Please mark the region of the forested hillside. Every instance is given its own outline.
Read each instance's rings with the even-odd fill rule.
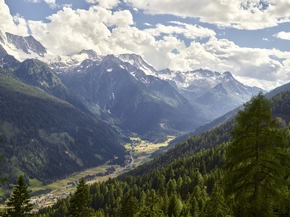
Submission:
[[[91,208],[96,211],[93,216],[225,216],[289,216],[290,205],[289,200],[289,147],[290,143],[289,118],[290,90],[273,97],[272,102],[273,120],[268,109],[268,102],[262,97],[258,97],[244,107],[245,111],[239,112],[239,119],[230,121],[225,124],[199,136],[193,137],[184,142],[179,144],[160,157],[116,179],[111,179],[107,182],[90,185]],[[235,145],[243,144],[254,149],[249,153],[240,151],[232,155],[232,159],[240,159],[241,164],[236,165],[243,165],[249,169],[244,170],[244,175],[239,175],[240,182],[250,184],[240,188],[246,190],[238,193],[232,189],[225,185],[225,181],[234,180],[232,175],[239,174],[237,168],[229,155]],[[71,205],[70,198],[58,202],[55,206],[41,211],[42,216],[66,216]],[[257,143],[250,140],[239,139],[239,134],[232,134],[233,130],[239,133],[241,129],[247,129],[246,125],[255,127],[257,122],[259,131],[252,135],[253,130],[245,131],[251,138],[256,139]],[[252,187],[253,174],[257,174],[260,180],[258,187],[261,196],[255,196],[251,198]],[[273,162],[277,167],[268,168],[269,174],[262,168],[270,166],[267,162]],[[251,155],[257,152],[263,157],[258,161]],[[255,148],[256,144],[260,144],[261,150]],[[264,167],[255,167],[257,162]],[[246,198],[247,200],[238,200],[234,198]],[[268,193],[263,192],[266,185]],[[243,119],[245,113],[249,117]],[[252,165],[257,169],[251,170]],[[228,170],[230,164],[232,169]],[[264,142],[260,143],[261,138]],[[277,182],[279,185],[273,184]]]
[[[0,75],[0,135],[3,141],[0,148],[0,152],[4,159],[1,163],[1,170],[10,181],[15,180],[17,176],[24,173],[29,178],[37,179],[42,182],[47,182],[85,168],[95,166],[118,157],[121,163],[124,155],[123,141],[119,133],[107,124],[91,116],[84,113],[79,109],[67,102],[51,95],[39,89],[25,84],[4,73]]]
[[[166,216],[166,214],[176,214],[172,216],[192,216],[191,213],[198,213],[205,212],[205,206],[213,189],[214,183],[221,181],[221,167],[225,161],[225,153],[224,149],[225,145],[216,148],[204,151],[191,156],[180,159],[159,169],[153,169],[148,173],[136,176],[130,175],[126,175],[119,179],[112,179],[104,183],[96,183],[90,187],[90,191],[92,198],[91,207],[97,210],[98,216],[119,216],[122,207],[126,207],[128,213],[132,207],[134,213],[140,212],[139,216]],[[54,207],[41,211],[50,214],[46,216],[62,216],[59,214],[69,207],[69,200],[64,201],[59,201]],[[123,213],[121,216],[130,216]]]

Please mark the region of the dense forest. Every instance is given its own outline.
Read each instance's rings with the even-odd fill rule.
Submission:
[[[60,200],[53,206],[39,211],[35,216],[44,217],[79,216],[138,216],[142,217],[151,216],[161,217],[196,216],[290,216],[290,188],[289,176],[290,150],[289,107],[290,91],[277,95],[270,101],[262,94],[252,98],[243,108],[234,119],[208,132],[191,138],[177,145],[163,155],[117,178],[88,186],[84,179],[80,180],[75,193],[66,199]]]

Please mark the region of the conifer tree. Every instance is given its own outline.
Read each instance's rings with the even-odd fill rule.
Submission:
[[[133,217],[135,213],[136,213],[138,208],[137,205],[137,201],[135,197],[133,195],[132,191],[128,191],[124,196],[121,202],[120,215],[120,217]]]
[[[183,204],[181,200],[180,200],[176,194],[172,194],[172,195],[169,202],[168,212],[168,216],[173,217],[179,217],[181,213],[183,208]]]
[[[284,182],[287,172],[288,156],[286,152],[286,131],[282,129],[276,121],[272,119],[270,100],[269,102],[261,92],[258,96],[252,98],[250,102],[244,105],[244,109],[239,112],[236,118],[236,126],[232,133],[233,141],[228,147],[226,156],[225,177],[226,194],[237,204],[236,211],[236,217],[241,213],[246,216],[271,216],[271,208],[273,201],[280,201],[283,197],[280,190],[286,183]]]
[[[59,200],[57,203],[58,207],[57,211],[53,214],[53,217],[62,217],[67,216],[68,212],[67,203],[65,200]]]
[[[213,217],[221,217],[226,216],[227,213],[228,215],[228,210],[227,206],[225,202],[223,189],[218,185],[220,184],[215,183],[213,189],[210,199],[207,201],[206,206],[206,216]]]
[[[94,212],[93,209],[89,208],[89,207],[91,203],[91,197],[89,193],[89,187],[86,183],[84,178],[81,178],[77,186],[76,192],[75,192],[70,201],[69,215],[72,217],[89,217],[94,216]]]
[[[141,209],[137,216],[142,217],[162,217],[163,215],[160,205],[160,201],[159,201],[157,196],[155,190],[150,190],[147,194],[145,204]]]
[[[24,217],[28,216],[31,211],[33,207],[31,203],[30,202],[30,198],[25,181],[24,176],[22,175],[18,177],[17,185],[15,186],[13,191],[11,197],[6,204],[8,208],[7,213],[3,216],[12,217]]]

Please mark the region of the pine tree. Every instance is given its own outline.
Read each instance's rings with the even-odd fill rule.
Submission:
[[[145,204],[141,209],[137,216],[142,217],[162,217],[163,215],[160,205],[160,201],[159,201],[157,196],[155,190],[151,189],[153,190],[148,191],[147,194]]]
[[[89,193],[89,187],[86,183],[84,178],[81,178],[77,186],[76,192],[75,192],[70,201],[69,214],[72,217],[89,217],[94,216],[94,212],[93,209],[89,208],[91,201],[91,197]]]
[[[206,216],[213,217],[221,217],[226,216],[227,213],[228,215],[228,210],[227,206],[225,202],[223,189],[218,185],[220,184],[215,183],[213,189],[210,199],[207,201],[206,206]]]
[[[66,200],[59,200],[57,203],[58,208],[56,212],[54,212],[53,217],[62,217],[67,216],[68,212],[67,204]]]
[[[252,98],[250,102],[244,105],[244,109],[240,111],[236,118],[236,126],[232,133],[233,141],[228,147],[226,157],[227,161],[225,167],[225,178],[226,194],[233,199],[236,205],[237,214],[242,213],[247,216],[270,216],[272,203],[274,200],[279,201],[283,198],[280,190],[285,183],[284,182],[287,169],[285,161],[289,159],[286,151],[286,131],[280,128],[279,124],[272,117],[270,100],[269,102],[261,92],[258,96]]]
[[[11,197],[6,204],[8,208],[6,213],[5,216],[14,217],[23,217],[28,216],[31,211],[33,207],[31,203],[30,202],[30,198],[29,194],[27,190],[27,187],[25,183],[25,179],[23,175],[20,175],[18,179],[17,184],[14,188]]]
[[[133,195],[132,191],[128,191],[124,196],[121,202],[120,215],[120,217],[133,217],[135,213],[136,213],[138,208],[137,205],[137,201],[135,197]]]
[[[168,212],[168,216],[173,217],[179,217],[181,213],[183,208],[183,204],[181,200],[180,200],[176,194],[172,194],[172,195],[169,202]]]

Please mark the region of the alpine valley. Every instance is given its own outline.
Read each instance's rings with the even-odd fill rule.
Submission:
[[[168,135],[179,136],[191,132],[238,107],[262,90],[256,87],[249,87],[236,80],[230,72],[217,72],[201,69],[183,72],[166,69],[160,71],[155,69],[140,56],[133,54],[112,55],[102,56],[91,50],[83,50],[77,53],[66,56],[51,53],[39,42],[32,36],[22,36],[0,31],[0,133],[2,140],[0,151],[4,157],[5,166],[2,170],[8,179],[15,180],[18,175],[24,173],[43,182],[48,182],[88,168],[100,165],[106,162],[124,164],[126,152],[124,146],[132,136],[153,142],[164,141]]]

